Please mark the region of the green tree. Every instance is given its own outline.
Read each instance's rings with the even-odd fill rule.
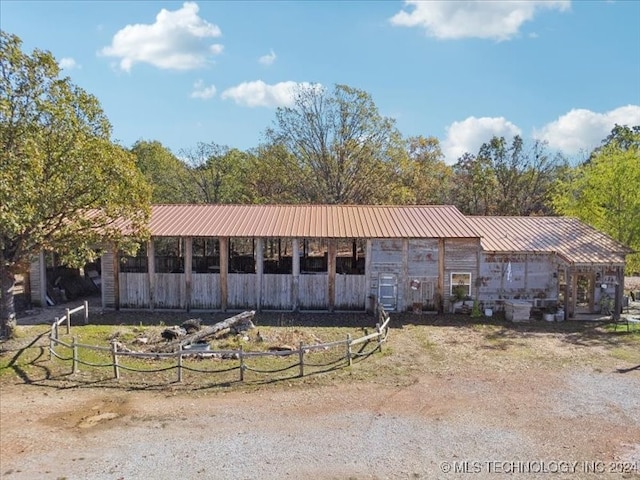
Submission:
[[[195,149],[181,151],[181,155],[185,160],[187,168],[181,176],[182,187],[186,195],[186,201],[190,203],[210,203],[214,204],[249,203],[250,195],[246,183],[249,154],[242,151],[213,143],[199,143]]]
[[[619,136],[613,133],[622,131],[617,126],[612,133],[595,152],[587,162],[571,171],[563,181],[559,181],[552,200],[557,211],[564,215],[574,216],[600,230],[636,251],[640,251],[640,184],[640,129],[636,127],[623,129],[630,134],[623,143],[617,140]],[[633,272],[640,272],[640,254],[633,254],[628,257],[627,270]]]
[[[289,181],[299,189],[294,196],[308,203],[353,204],[388,202],[393,192],[395,165],[403,147],[401,137],[392,119],[381,116],[370,95],[363,91],[343,85],[336,85],[332,91],[316,86],[301,88],[295,93],[294,107],[278,108],[276,115],[275,126],[267,131],[267,137],[272,145],[283,145],[286,149],[288,158],[282,158],[283,163],[289,161],[288,155],[292,155],[298,166],[289,173],[300,177],[295,181]]]
[[[434,137],[417,136],[408,138],[405,143],[406,154],[400,161],[398,168],[399,196],[396,203],[411,204],[429,204],[436,205],[449,204],[451,200],[451,193],[453,174],[453,168],[446,164],[438,139]]]
[[[120,242],[125,249],[138,237],[145,237],[148,218],[150,191],[131,154],[110,141],[110,125],[96,98],[73,84],[69,78],[60,78],[58,64],[49,52],[34,50],[30,56],[22,52],[20,38],[2,31],[0,37],[0,317],[3,336],[12,336],[15,324],[13,297],[14,275],[26,269],[32,257],[43,250],[55,250],[67,264],[76,266],[97,257],[96,249],[110,242]],[[121,227],[126,223],[132,238],[124,238]]]
[[[266,144],[257,148],[250,153],[246,180],[252,203],[265,204],[292,204],[304,202],[304,198],[299,197],[300,190],[299,185],[304,182],[302,173],[294,156],[282,144]]]
[[[186,167],[172,152],[157,141],[146,141],[140,140],[135,143],[131,149],[136,158],[136,164],[145,177],[152,188],[152,199],[153,203],[184,203],[187,199],[181,180],[186,172]]]

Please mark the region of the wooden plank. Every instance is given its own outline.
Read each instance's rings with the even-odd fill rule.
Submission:
[[[337,275],[336,280],[336,293],[335,308],[341,310],[352,310],[361,311],[367,308],[366,302],[367,298],[367,275]]]
[[[334,311],[336,302],[336,266],[337,244],[336,239],[328,239],[328,280],[327,290],[328,292],[328,299],[327,299],[329,311]]]
[[[202,273],[203,274],[194,273],[192,276],[192,286],[190,303],[192,308],[197,309],[219,309],[221,305],[220,302],[220,275],[216,274]]]
[[[256,282],[255,287],[256,293],[255,298],[255,302],[257,310],[260,311],[262,306],[263,284],[264,262],[264,238],[256,238]]]
[[[293,312],[299,310],[300,289],[299,291],[300,268],[299,240],[300,239],[295,238],[292,241],[292,275],[293,277],[292,281],[291,300]]]
[[[155,307],[156,295],[155,263],[155,250],[153,238],[149,240],[147,247],[148,268],[149,298],[149,307],[152,311]]]
[[[119,284],[120,294],[120,303],[122,307],[135,308],[143,308],[149,306],[149,294],[148,275],[145,273],[130,273],[126,272],[120,274],[120,280]]]
[[[228,278],[229,256],[229,237],[219,237],[220,255],[220,302],[222,311],[226,311],[228,307]]]
[[[284,274],[264,274],[263,279],[263,295],[262,306],[265,309],[280,310],[295,308],[292,302],[293,296],[292,292],[293,288],[293,276]]]
[[[439,313],[443,313],[445,306],[444,307],[445,289],[445,247],[445,240],[442,238],[438,240],[438,267],[437,302],[437,306]]]
[[[300,275],[299,282],[299,291],[300,295],[299,304],[300,308],[304,309],[321,310],[327,309],[328,287],[327,274],[320,273],[318,274],[312,274]]]
[[[184,241],[185,245],[185,253],[184,257],[185,267],[185,289],[184,306],[187,311],[190,311],[191,307],[192,289],[192,264],[193,256],[192,258],[193,244],[192,237],[185,237]]]

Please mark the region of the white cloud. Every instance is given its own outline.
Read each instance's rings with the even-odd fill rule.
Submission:
[[[259,63],[260,63],[266,66],[272,65],[275,61],[277,57],[273,50],[271,49],[269,54],[262,55],[259,59]]]
[[[550,148],[559,150],[570,155],[591,150],[600,144],[603,139],[608,135],[616,124],[633,126],[640,125],[640,105],[628,105],[603,113],[598,113],[585,109],[573,109],[556,120],[547,124],[539,130],[534,130],[534,138],[546,141]]]
[[[406,27],[422,27],[428,35],[441,39],[477,38],[490,39],[501,41],[510,39],[519,33],[519,30],[524,23],[533,19],[538,10],[549,9],[564,11],[570,9],[570,0],[514,0],[492,1],[430,1],[406,0],[404,4],[414,8],[409,11],[404,9],[394,15],[390,20],[392,25]]]
[[[199,79],[194,84],[192,93],[190,95],[191,98],[208,99],[212,98],[216,93],[216,88],[214,85],[206,86],[203,80]]]
[[[75,68],[80,68],[80,65],[73,58],[69,57],[65,57],[60,59],[58,63],[60,68],[63,69],[67,70],[71,70]]]
[[[509,140],[516,135],[521,135],[521,129],[503,117],[484,117],[478,118],[471,116],[460,122],[453,122],[447,129],[447,136],[443,143],[443,150],[447,163],[452,164],[456,162],[460,156],[467,152],[476,154],[483,143],[488,142],[493,136],[504,137]]]
[[[212,55],[216,55],[222,52],[223,46],[218,44],[207,44],[207,39],[221,37],[221,31],[219,27],[203,19],[198,16],[199,6],[193,2],[185,2],[180,9],[173,11],[163,9],[157,14],[155,23],[128,25],[116,33],[110,46],[103,48],[99,53],[106,56],[116,57],[120,59],[119,65],[122,70],[130,71],[135,63],[148,63],[162,69],[186,70],[198,68],[206,65]]]
[[[252,107],[285,107],[293,105],[296,92],[300,88],[306,88],[314,86],[306,81],[300,83],[292,81],[281,82],[273,85],[269,85],[260,80],[249,82],[244,82],[234,87],[225,90],[220,96],[224,99],[233,99],[237,104]]]

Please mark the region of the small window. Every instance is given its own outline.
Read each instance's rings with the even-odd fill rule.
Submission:
[[[183,239],[179,237],[154,237],[155,265],[155,269],[156,273],[184,273],[184,260]]]
[[[143,242],[138,248],[135,255],[129,256],[119,251],[120,259],[120,271],[123,273],[148,273],[148,268],[147,245]]]
[[[452,272],[451,275],[450,290],[450,294],[454,297],[459,298],[463,298],[471,296],[471,273],[457,272]]]

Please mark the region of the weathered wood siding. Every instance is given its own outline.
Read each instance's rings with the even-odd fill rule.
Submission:
[[[292,275],[280,274],[264,274],[262,285],[262,308],[268,310],[289,310],[293,308],[292,293],[292,289],[293,279]]]
[[[450,298],[451,282],[451,273],[455,272],[466,273],[471,273],[471,295],[474,296],[476,282],[479,270],[478,269],[479,239],[445,239],[445,276],[444,280],[445,286],[445,297]]]
[[[46,300],[43,302],[46,297],[46,285],[42,285],[41,265],[40,260],[42,259],[38,256],[32,259],[30,266],[29,274],[31,293],[31,301],[34,306],[46,307]]]
[[[196,309],[218,309],[221,307],[220,296],[220,274],[203,274],[193,273],[191,279],[191,308]]]
[[[114,266],[114,255],[112,251],[105,252],[101,259],[101,272],[102,294],[102,302],[103,308],[115,308],[115,289]]]
[[[256,274],[239,274],[229,273],[227,278],[228,284],[228,302],[227,304],[229,309],[247,309],[256,308],[257,299],[256,284]]]
[[[366,275],[337,275],[335,283],[336,291],[335,297],[336,301],[335,308],[341,310],[365,310],[366,306],[367,293],[366,288]]]
[[[119,276],[120,306],[126,308],[148,308],[150,304],[149,278],[147,273],[123,273],[121,272]]]
[[[395,275],[398,280],[397,305],[403,305],[402,281],[403,275],[403,239],[375,239],[371,241],[371,271],[367,273],[369,280],[370,289],[369,294],[374,295],[378,298],[379,280],[380,274],[388,274]]]
[[[305,274],[299,276],[299,306],[301,309],[316,310],[328,309],[328,274]]]
[[[552,277],[558,268],[553,255],[549,254],[499,254],[483,253],[481,257],[480,274],[479,300],[489,305],[498,300],[511,299],[558,298],[558,287],[557,278]]]
[[[156,308],[179,309],[185,308],[185,297],[186,299],[184,274],[180,273],[155,273],[155,286],[154,305]]]
[[[438,239],[410,239],[408,242],[408,276],[412,279],[413,277],[432,278],[438,279]]]

